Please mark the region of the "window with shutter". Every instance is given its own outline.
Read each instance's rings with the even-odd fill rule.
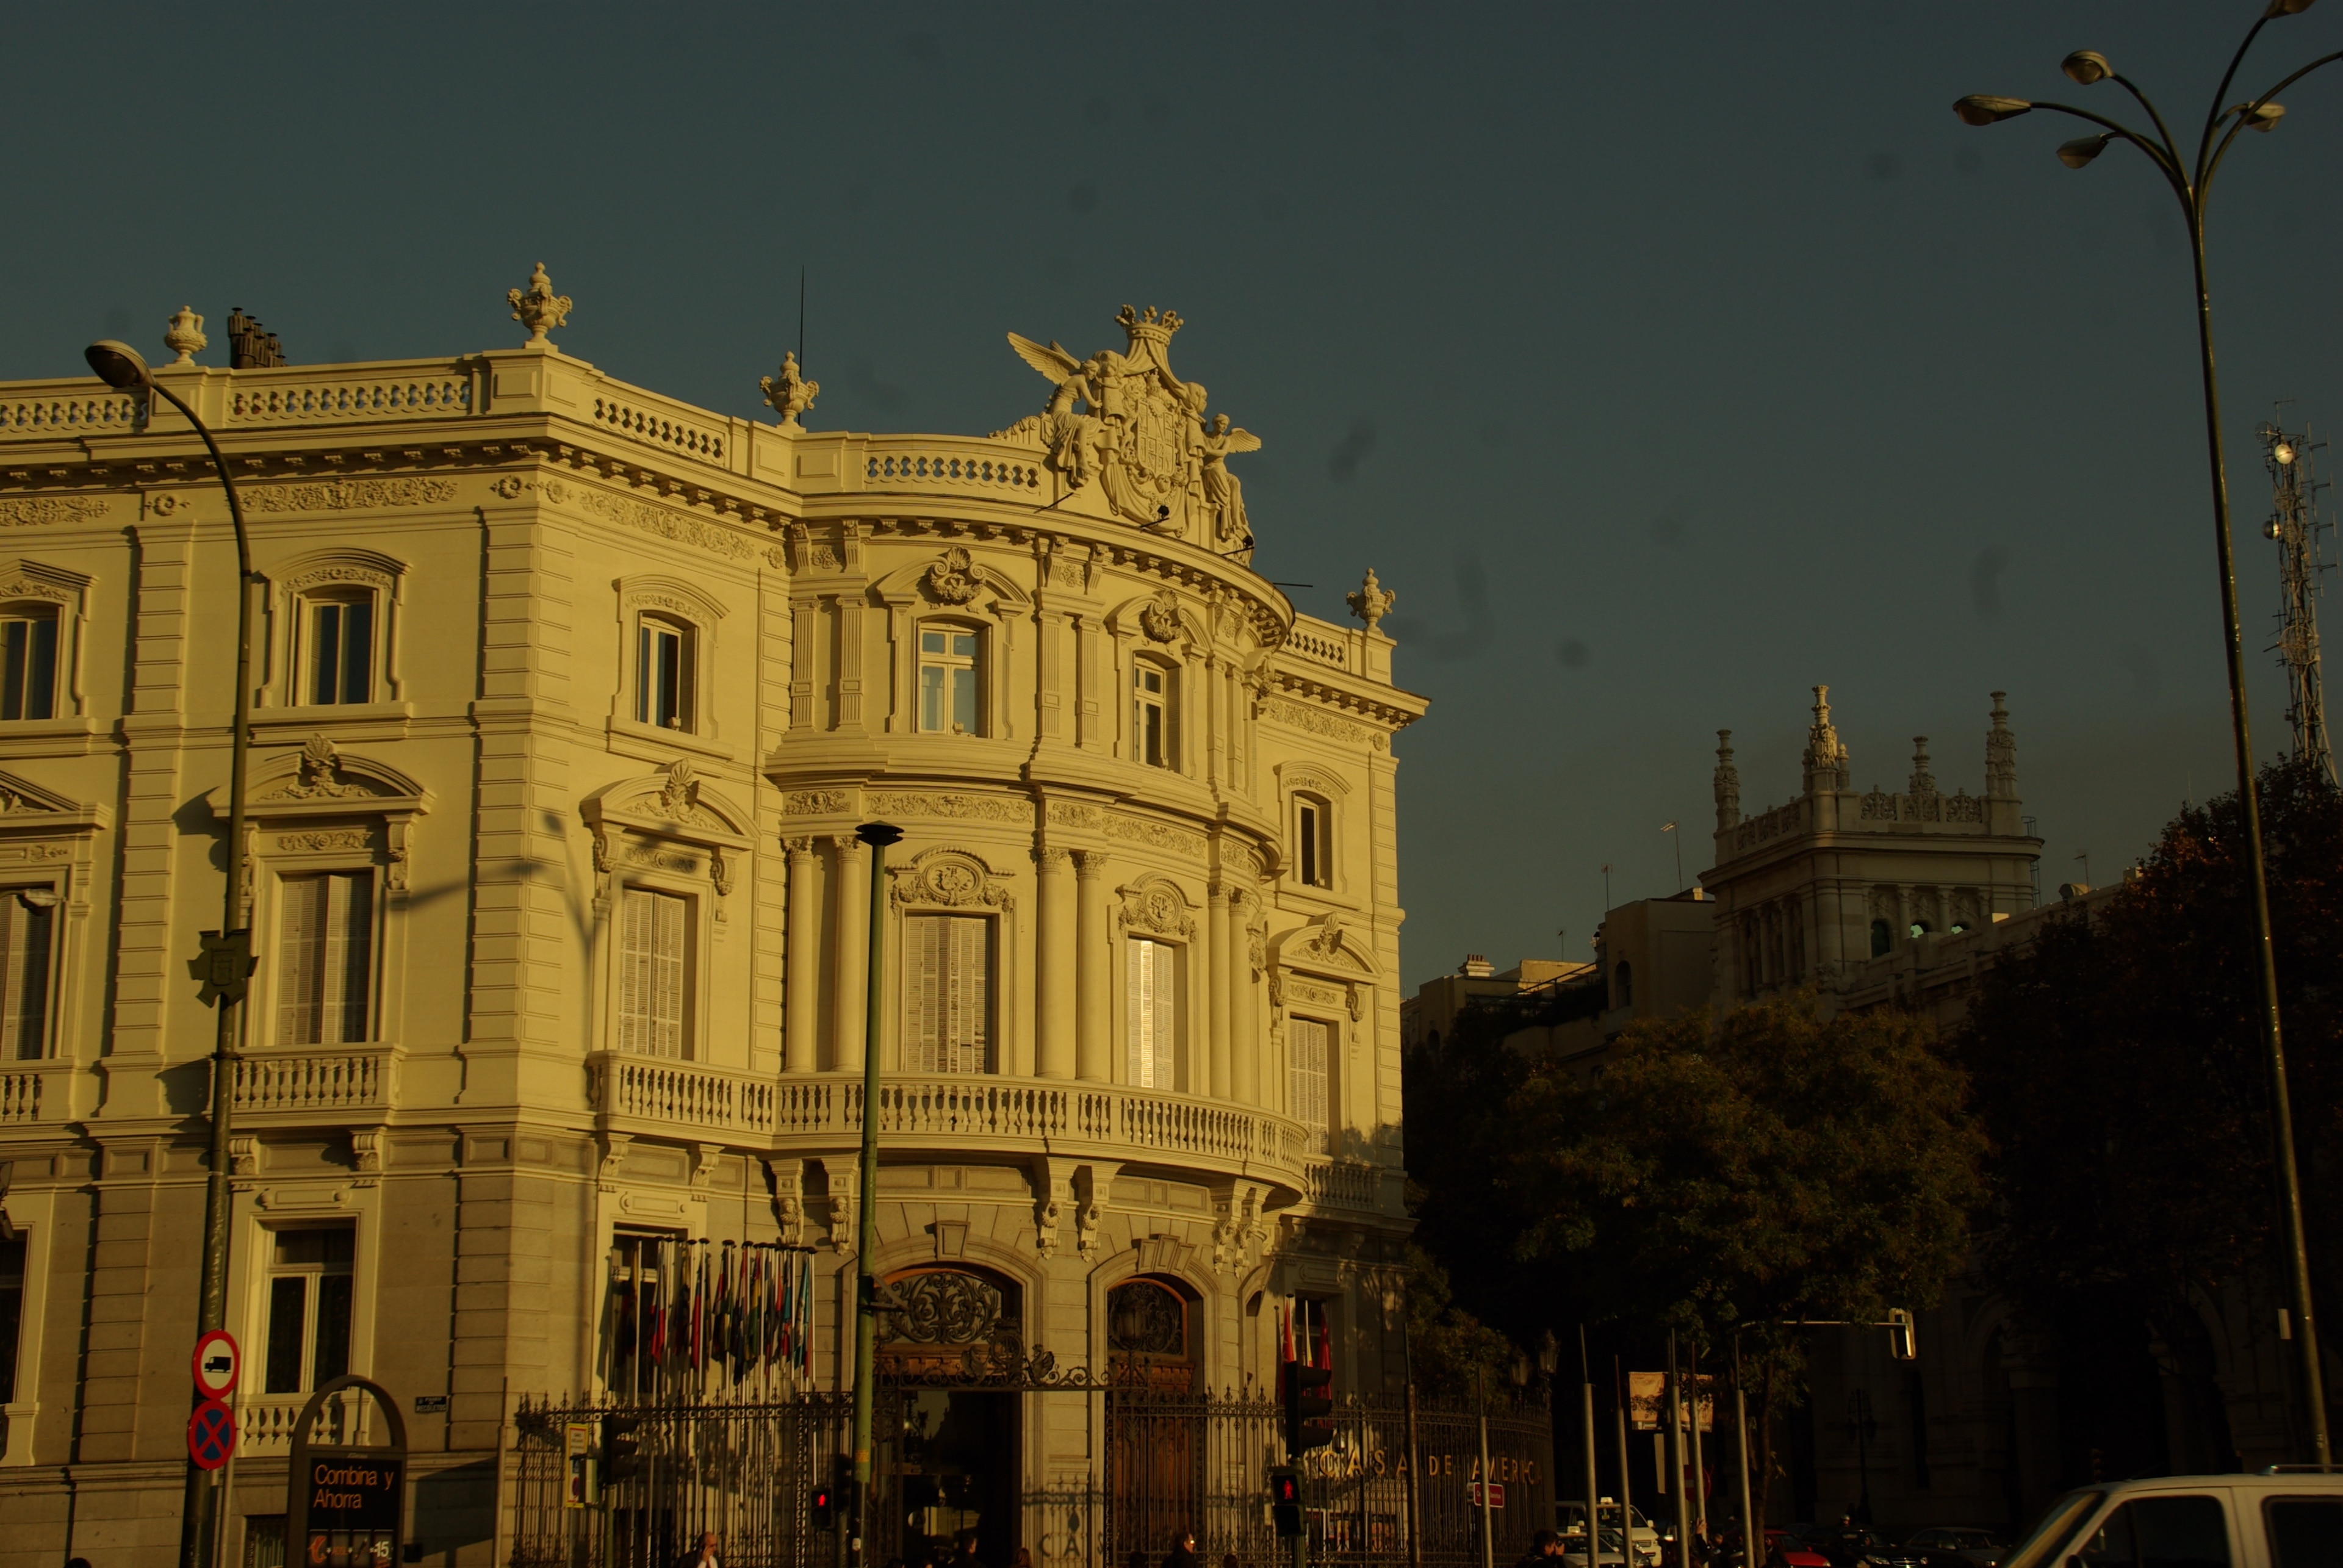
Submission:
[[[910,986],[905,1032],[907,1068],[914,1072],[979,1073],[990,1071],[990,970],[991,921],[982,917],[917,916],[907,918],[905,934]]]
[[[1134,938],[1127,942],[1127,1081],[1137,1087],[1176,1089],[1176,1030],[1178,1016],[1177,948],[1166,943]]]
[[[57,898],[53,889],[44,888],[15,890],[0,895],[0,1059],[32,1060],[46,1056],[50,960],[54,913]]]
[[[364,703],[373,699],[374,600],[372,594],[360,593],[308,602],[306,696],[310,704],[325,705]]]
[[[1291,1017],[1286,1023],[1290,1068],[1289,1113],[1309,1130],[1317,1147],[1322,1151],[1329,1142],[1329,1050],[1332,1028],[1322,1021]]]
[[[286,1045],[347,1043],[370,1040],[373,872],[367,869],[293,876],[284,878],[277,980],[277,1041]]]
[[[676,1059],[686,1055],[686,1017],[689,1000],[689,900],[647,889],[628,889],[622,902],[618,957],[618,1049]]]
[[[40,607],[12,610],[0,617],[0,720],[46,719],[56,714],[59,612],[54,608]]]

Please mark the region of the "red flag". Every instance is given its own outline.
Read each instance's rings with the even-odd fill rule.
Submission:
[[[1319,1322],[1315,1359],[1312,1363],[1315,1367],[1331,1372],[1332,1367],[1330,1335],[1327,1322],[1322,1313]]]
[[[1292,1362],[1295,1358],[1292,1316],[1293,1308],[1290,1301],[1288,1305],[1279,1311],[1279,1320],[1281,1339],[1280,1358],[1282,1362]]]

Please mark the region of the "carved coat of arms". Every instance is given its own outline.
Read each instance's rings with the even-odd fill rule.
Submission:
[[[1206,422],[1207,394],[1202,385],[1180,380],[1169,367],[1168,343],[1183,323],[1176,313],[1124,307],[1117,318],[1128,339],[1125,352],[1104,350],[1081,361],[1053,340],[1045,345],[1012,333],[1008,341],[1021,357],[1057,385],[1045,408],[995,437],[1035,442],[1049,451],[1049,460],[1077,489],[1096,479],[1113,511],[1134,525],[1171,537],[1188,538],[1229,554],[1248,553],[1253,542],[1238,478],[1225,467],[1228,455],[1260,449],[1261,440],[1221,415]]]

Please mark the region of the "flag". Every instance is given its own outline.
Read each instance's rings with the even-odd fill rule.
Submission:
[[[796,1316],[799,1372],[809,1376],[812,1333],[814,1318],[813,1311],[811,1259],[809,1254],[801,1261],[799,1271],[799,1293]]]
[[[1317,1368],[1331,1372],[1332,1364],[1329,1327],[1325,1318],[1322,1313],[1319,1322],[1314,1361],[1311,1363]]]

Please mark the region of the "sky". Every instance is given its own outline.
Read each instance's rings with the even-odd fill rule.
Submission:
[[[1397,678],[1432,707],[1398,741],[1404,980],[1411,987],[1463,958],[1583,957],[1608,898],[1658,897],[1699,871],[1710,866],[1715,731],[1733,729],[1747,812],[1793,798],[1813,685],[1826,682],[1858,788],[1901,789],[1924,733],[1942,787],[1981,790],[1989,692],[2006,689],[2026,806],[2046,840],[2043,883],[2117,876],[2182,802],[2234,786],[2187,245],[2176,201],[2144,158],[2122,146],[2075,173],[2053,151],[2088,127],[2044,113],[1972,130],[1949,111],[1965,92],[2046,96],[2137,116],[2114,83],[2080,88],[2057,72],[2068,50],[2096,47],[2192,128],[2257,9],[2250,0],[2151,4],[1549,4],[1529,6],[113,5],[13,9],[0,73],[0,379],[81,374],[80,346],[113,335],[152,350],[180,304],[208,317],[219,363],[231,306],[260,317],[295,362],[456,355],[514,340],[503,297],[539,259],[577,306],[561,346],[622,379],[743,417],[798,332],[801,270],[816,428],[983,433],[1038,409],[1049,387],[1006,348],[1003,333],[1117,348],[1122,303],[1178,310],[1172,365],[1266,445],[1237,462],[1267,575],[1329,619],[1370,566],[1396,593]],[[2215,186],[2207,244],[2258,754],[2288,748],[2259,423],[2341,430],[2343,67],[2290,88],[2277,134],[2243,138]],[[2233,100],[2343,45],[2339,2],[2266,28]]]

